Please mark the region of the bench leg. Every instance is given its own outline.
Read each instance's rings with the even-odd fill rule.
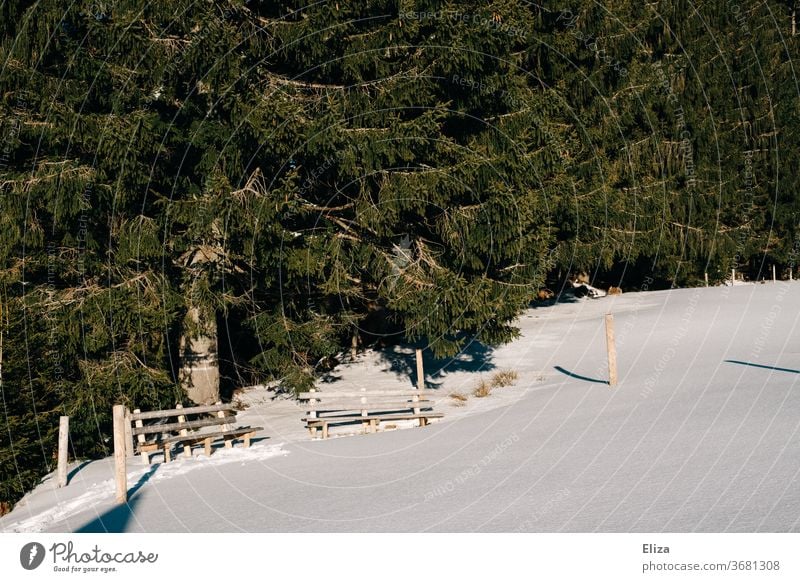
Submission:
[[[378,432],[378,423],[377,419],[372,419],[374,420],[370,420],[370,432]]]
[[[419,426],[422,427],[426,426],[427,422],[427,420],[425,417],[421,417],[419,420]]]
[[[184,443],[183,446],[183,451],[184,457],[192,457],[192,452],[191,445],[188,443]]]
[[[164,451],[164,462],[167,463],[171,460],[171,456],[170,447],[169,445],[165,445],[163,449]]]
[[[243,441],[245,449],[250,447],[250,441],[253,434],[254,433],[248,433],[243,436]]]
[[[310,426],[309,428],[310,434],[312,439],[316,439],[317,429],[317,427],[315,426]]]
[[[328,437],[328,424],[327,422],[322,424],[322,437],[323,439],[327,439]]]
[[[225,437],[225,448],[232,448],[233,446],[233,438],[231,437]]]
[[[211,439],[207,437],[204,441],[204,447],[205,455],[207,456],[211,456],[211,450],[212,452],[211,445]]]
[[[149,452],[142,451],[140,454],[143,462],[143,464],[148,466],[150,465],[150,461]]]

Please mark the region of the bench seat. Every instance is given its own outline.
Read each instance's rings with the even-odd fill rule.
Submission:
[[[263,427],[242,427],[235,429],[185,435],[179,435],[166,438],[161,441],[162,447],[164,449],[165,461],[169,461],[171,456],[171,445],[177,443],[183,444],[184,450],[184,456],[191,456],[191,446],[203,442],[206,456],[211,456],[212,446],[212,441],[220,437],[224,439],[226,448],[231,448],[235,439],[242,438],[244,447],[247,448],[250,444],[250,438],[258,431],[263,429]]]

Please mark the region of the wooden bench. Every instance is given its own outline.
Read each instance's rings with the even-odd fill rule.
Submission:
[[[143,412],[136,408],[132,413],[126,409],[125,414],[126,441],[129,445],[129,456],[140,454],[146,464],[150,464],[150,454],[163,450],[164,462],[170,462],[172,445],[182,444],[184,456],[192,457],[192,445],[203,443],[206,456],[212,453],[212,444],[215,440],[223,438],[225,448],[231,448],[235,440],[242,439],[244,447],[249,447],[251,437],[263,427],[234,427],[236,412],[234,404],[219,404],[184,408],[179,404],[174,409]],[[146,424],[145,421],[157,421]]]
[[[334,392],[323,392],[313,391],[300,393],[298,397],[308,412],[303,419],[313,438],[316,438],[318,428],[322,430],[322,438],[328,438],[328,430],[330,425],[361,423],[365,433],[378,431],[381,422],[395,420],[417,420],[419,426],[425,426],[430,419],[444,417],[442,413],[433,412],[433,402],[424,398],[437,394],[431,390],[377,390],[375,391]]]

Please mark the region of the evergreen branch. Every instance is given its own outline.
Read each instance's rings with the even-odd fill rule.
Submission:
[[[361,243],[362,239],[353,235],[345,234],[347,233],[338,232],[334,235],[338,238],[349,240],[355,242]]]
[[[346,204],[340,206],[332,207],[320,206],[304,199],[302,205],[312,210],[320,212],[331,212],[344,210],[350,208],[354,207],[354,202],[350,202]]]
[[[620,94],[634,90],[639,89],[646,88],[650,85],[644,84],[640,85],[635,85],[637,86],[632,85],[624,87],[610,96],[609,101],[614,101]]]
[[[377,236],[377,232],[369,227],[355,221],[344,218],[336,217],[326,213],[325,218],[337,224],[341,227],[346,231],[350,231],[354,227],[359,227],[364,229]]]
[[[391,128],[385,128],[368,127],[364,128],[341,128],[342,131],[346,132],[359,133],[363,133],[372,131],[382,133],[387,133],[391,131]]]
[[[520,268],[524,268],[528,266],[528,265],[521,263],[515,263],[515,264],[505,267],[501,268],[500,271],[503,272],[509,271]]]
[[[668,223],[674,226],[676,226],[682,229],[685,229],[698,232],[703,232],[703,229],[696,227],[694,227],[676,222],[672,221]]]
[[[526,109],[522,109],[486,118],[485,121],[495,121],[501,119],[507,118],[516,115],[532,111],[533,110],[529,108],[524,108]]]
[[[321,83],[307,82],[290,79],[270,72],[267,79],[269,82],[273,82],[279,85],[292,86],[307,89],[331,89],[342,90],[352,88],[352,85],[326,84]]]
[[[340,90],[355,89],[380,85],[384,85],[394,80],[407,78],[412,79],[417,79],[420,75],[417,67],[412,67],[411,69],[403,70],[391,75],[369,81],[365,81],[348,85],[318,83],[291,79],[273,72],[267,72],[267,82],[273,81],[277,84],[308,89],[333,89]]]

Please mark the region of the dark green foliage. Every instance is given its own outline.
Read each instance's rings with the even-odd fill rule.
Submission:
[[[596,280],[633,288],[649,277],[654,287],[722,280],[732,266],[762,275],[770,265],[793,266],[797,258],[798,94],[791,62],[799,42],[792,30],[794,4],[771,0],[750,5],[714,0],[699,6],[684,1],[599,3],[574,0],[543,6],[516,1],[475,2],[390,0],[307,2],[269,0],[62,2],[3,2],[0,15],[0,278],[3,288],[3,414],[0,424],[0,501],[17,499],[50,466],[58,414],[71,415],[74,453],[85,456],[106,454],[112,403],[148,408],[181,401],[179,341],[218,327],[226,383],[276,381],[291,391],[308,387],[356,335],[364,341],[418,340],[439,355],[453,355],[472,337],[492,345],[514,338],[513,319],[544,284],[559,285],[573,272],[588,271]]]

